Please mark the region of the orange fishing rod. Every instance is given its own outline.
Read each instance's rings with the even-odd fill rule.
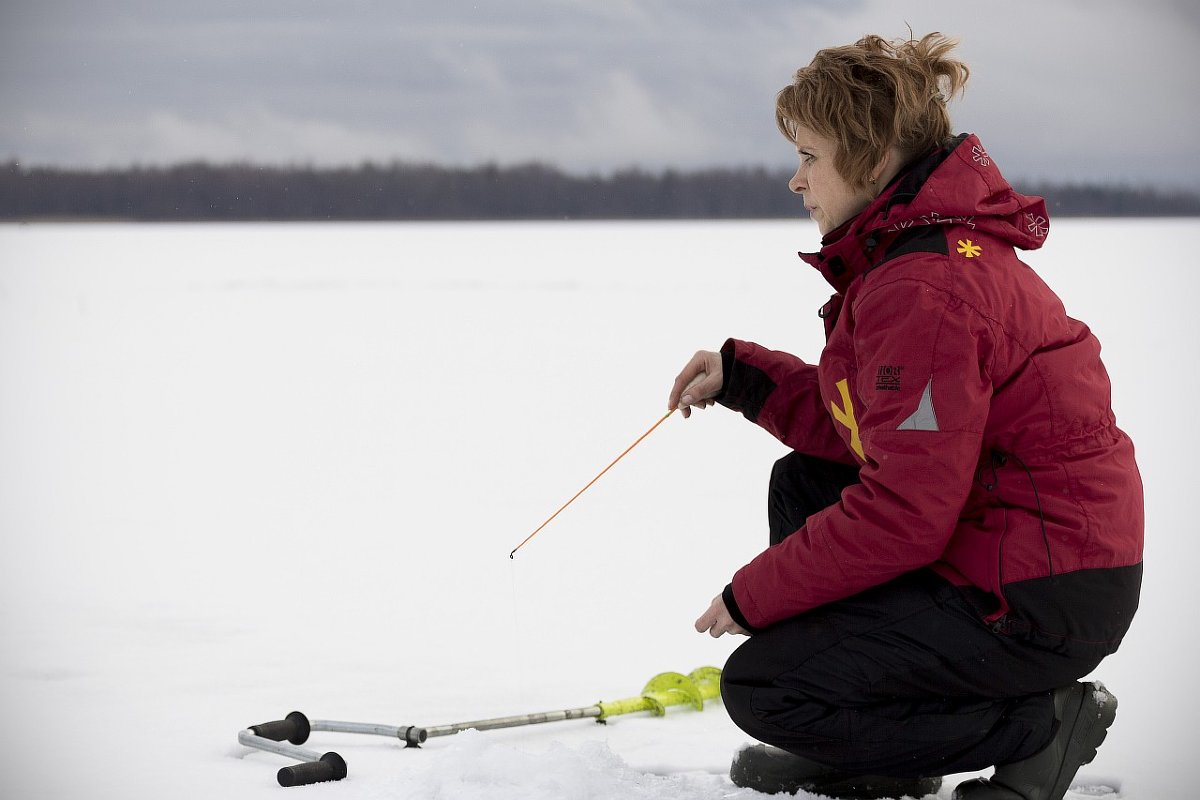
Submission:
[[[569,500],[565,503],[510,552],[510,559],[514,558],[515,553],[544,528],[567,507],[589,488],[613,466],[618,462],[668,418],[674,413],[675,409],[671,409],[617,457]]]

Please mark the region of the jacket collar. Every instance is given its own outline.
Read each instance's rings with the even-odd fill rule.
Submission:
[[[974,134],[960,134],[931,153],[910,163],[863,211],[823,237],[820,252],[799,254],[802,259],[816,268],[840,294],[858,277],[880,262],[881,246],[905,229],[920,225],[968,224],[973,230],[981,229],[1023,249],[1034,249],[1042,245],[1050,227],[1043,198],[1020,195],[1009,185]]]

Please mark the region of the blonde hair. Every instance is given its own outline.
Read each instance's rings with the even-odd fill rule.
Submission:
[[[947,100],[962,92],[970,72],[965,64],[947,56],[958,42],[935,31],[919,39],[888,41],[871,34],[851,45],[820,50],[809,65],[797,71],[793,83],[778,93],[775,119],[782,134],[796,144],[798,124],[838,144],[833,167],[851,184],[862,188],[871,182],[870,174],[890,147],[896,147],[906,160],[934,149],[952,135]]]

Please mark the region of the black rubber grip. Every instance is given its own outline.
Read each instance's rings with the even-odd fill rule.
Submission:
[[[305,715],[298,711],[293,711],[283,720],[278,720],[251,726],[250,730],[260,737],[275,741],[288,740],[291,744],[300,745],[307,741],[311,730],[309,721]]]
[[[307,785],[315,783],[341,780],[347,776],[347,767],[343,759],[337,753],[329,752],[323,755],[319,761],[302,763],[280,769],[277,774],[278,783],[284,787]]]

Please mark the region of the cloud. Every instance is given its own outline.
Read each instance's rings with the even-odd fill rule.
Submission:
[[[489,160],[552,161],[572,172],[595,171],[618,166],[652,163],[692,163],[721,158],[722,148],[706,131],[703,120],[686,107],[658,94],[644,79],[627,70],[614,69],[591,77],[590,83],[573,91],[576,102],[557,105],[551,113],[534,114],[515,120],[504,118],[472,122],[465,127],[460,153],[485,154]]]
[[[850,42],[870,31],[893,37],[938,29],[959,37],[973,76],[966,97],[953,109],[960,128],[977,131],[1009,173],[1025,177],[1099,177],[1200,187],[1200,157],[1191,135],[1200,122],[1192,84],[1200,69],[1197,11],[1185,0],[1141,0],[1135,9],[1114,0],[987,6],[942,0],[867,0],[856,2],[689,0],[510,0],[502,4],[334,0],[188,3],[183,0],[35,3],[25,0],[0,10],[0,154],[35,163],[127,163],[189,158],[348,163],[364,160],[433,160],[459,164],[539,160],[587,171],[631,165],[692,167],[723,164],[788,165],[794,155],[773,129],[773,95],[820,47]]]

